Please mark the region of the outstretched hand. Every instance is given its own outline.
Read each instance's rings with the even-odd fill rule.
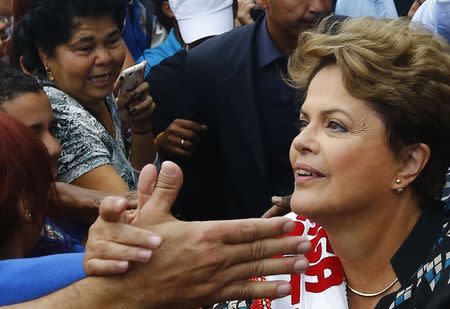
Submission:
[[[153,251],[158,248],[161,243],[161,237],[153,232],[129,224],[128,213],[131,202],[123,198],[117,197],[107,197],[101,203],[99,210],[100,215],[89,230],[89,234],[86,246],[84,261],[84,267],[87,275],[112,275],[124,273],[129,269],[129,261],[147,262],[151,258]]]
[[[236,220],[230,221],[187,222],[177,221],[169,212],[182,184],[182,173],[179,167],[171,162],[164,162],[157,180],[155,167],[146,166],[141,172],[138,188],[138,206],[139,212],[134,222],[138,227],[144,227],[160,235],[164,241],[148,262],[136,264],[121,280],[125,280],[128,291],[123,291],[125,295],[131,294],[129,301],[136,297],[135,291],[140,291],[139,300],[152,299],[156,307],[172,307],[193,308],[214,303],[221,300],[250,298],[274,298],[286,296],[291,292],[289,282],[280,281],[274,282],[257,282],[247,280],[253,276],[298,272],[304,272],[308,266],[308,260],[302,255],[310,250],[310,243],[303,237],[294,237],[276,238],[293,230],[295,225],[291,220],[284,218]],[[272,256],[289,255],[289,257],[274,259]],[[141,291],[143,286],[147,286],[146,291]]]

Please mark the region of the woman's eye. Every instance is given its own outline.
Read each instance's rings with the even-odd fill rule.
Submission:
[[[338,132],[345,132],[347,131],[345,127],[338,122],[333,120],[329,120],[331,121],[328,121],[327,127],[333,131]]]
[[[80,46],[82,47],[78,47],[77,50],[79,52],[84,53],[88,53],[92,50],[92,46]]]
[[[114,36],[108,39],[107,44],[110,45],[116,45],[120,42],[121,36],[119,35],[115,36]]]
[[[299,122],[300,132],[303,131],[304,127],[305,129],[308,124],[308,122],[304,119],[300,119]]]

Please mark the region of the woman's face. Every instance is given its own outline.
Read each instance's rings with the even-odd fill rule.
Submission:
[[[57,177],[57,164],[61,150],[60,144],[54,135],[54,130],[56,126],[56,121],[47,96],[43,91],[36,93],[31,92],[20,95],[12,100],[5,102],[2,106],[4,111],[24,123],[26,126],[31,128],[47,149],[52,159],[52,167],[55,180]]]
[[[290,158],[295,176],[295,189],[291,202],[292,209],[298,214],[304,215],[323,224],[327,218],[335,219],[337,215],[349,215],[365,211],[387,194],[392,194],[392,184],[401,165],[387,144],[385,126],[380,117],[365,102],[350,95],[344,87],[340,71],[336,65],[329,65],[319,71],[309,86],[307,96],[300,113],[300,123],[301,131],[297,137],[293,140],[290,151]]]
[[[120,74],[125,57],[125,46],[119,30],[112,17],[86,17],[76,19],[72,35],[66,43],[57,46],[54,57],[50,57],[44,53],[40,53],[44,65],[48,66],[54,76],[57,87],[77,99],[84,105],[98,102],[103,100],[113,89],[115,81]]]

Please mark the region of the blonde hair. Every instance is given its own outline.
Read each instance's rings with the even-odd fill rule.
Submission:
[[[367,18],[356,18],[337,23],[331,23],[329,18],[323,21],[316,32],[303,33],[300,37],[297,48],[289,60],[288,71],[291,85],[298,89],[306,90],[317,72],[327,64],[336,63],[342,74],[344,86],[351,95],[364,101],[381,116],[386,126],[387,140],[394,153],[401,153],[403,146],[419,143],[425,143],[431,148],[432,155],[425,169],[412,185],[421,197],[440,196],[446,173],[450,160],[450,101],[450,46],[446,41],[433,35],[425,29],[401,19],[396,20]]]

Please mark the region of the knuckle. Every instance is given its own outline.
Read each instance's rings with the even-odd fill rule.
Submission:
[[[255,239],[256,233],[256,227],[249,221],[251,220],[245,220],[247,221],[243,221],[239,228],[239,234],[244,242],[249,242]]]
[[[234,293],[235,293],[238,299],[245,299],[251,295],[252,293],[252,289],[251,285],[247,284],[245,285],[243,285],[235,289]]]
[[[84,266],[86,274],[91,275],[92,275],[94,270],[94,266],[92,264],[94,263],[90,260],[88,260],[84,262]]]
[[[251,244],[250,250],[252,257],[253,257],[257,259],[263,258],[265,255],[265,248],[262,242],[260,241],[258,241]]]

